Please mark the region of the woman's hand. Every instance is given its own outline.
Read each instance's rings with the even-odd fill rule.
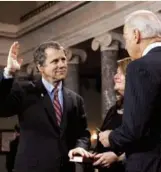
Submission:
[[[95,166],[97,166],[108,167],[106,168],[110,167],[111,164],[118,161],[118,156],[113,152],[104,152],[106,153],[101,153],[94,156],[95,162],[92,164]]]

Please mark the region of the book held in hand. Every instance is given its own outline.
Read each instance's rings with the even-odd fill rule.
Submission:
[[[70,162],[77,162],[82,163],[80,162],[85,163],[93,163],[94,159],[90,157],[90,158],[79,156],[74,156],[71,160],[70,158]]]

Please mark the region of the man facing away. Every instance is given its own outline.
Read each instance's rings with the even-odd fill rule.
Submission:
[[[114,131],[109,131],[101,132],[99,136],[102,143],[105,147],[111,146],[114,150],[121,151],[125,151],[127,156],[126,165],[126,172],[161,172],[161,143],[160,139],[161,129],[161,22],[155,14],[150,11],[144,10],[139,10],[131,14],[126,18],[124,28],[124,36],[125,40],[126,48],[129,54],[133,61],[128,66],[127,71],[125,91],[124,108],[124,112],[122,125]]]
[[[15,162],[15,172],[74,172],[74,163],[70,164],[68,157],[72,158],[76,154],[88,157],[91,155],[85,150],[89,148],[90,138],[90,134],[87,128],[87,123],[83,100],[79,95],[64,87],[62,83],[66,76],[67,72],[67,59],[64,48],[57,43],[52,41],[41,44],[34,52],[34,61],[42,77],[39,81],[33,82],[22,86],[21,84],[14,82],[14,75],[16,71],[20,69],[23,60],[18,58],[19,46],[19,42],[14,42],[10,49],[6,67],[1,75],[0,86],[0,113],[1,117],[7,117],[16,114],[18,115],[21,131],[20,140]]]

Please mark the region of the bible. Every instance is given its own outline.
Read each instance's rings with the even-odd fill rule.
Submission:
[[[93,163],[94,159],[91,157],[87,158],[87,157],[78,156],[74,156],[71,160],[70,158],[70,162],[74,162],[85,163]]]

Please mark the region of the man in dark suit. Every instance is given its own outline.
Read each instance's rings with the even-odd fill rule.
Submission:
[[[6,155],[6,168],[8,172],[13,172],[15,159],[17,151],[17,148],[19,143],[20,129],[18,125],[15,125],[15,136],[14,140],[11,141],[9,146],[10,150],[9,151]]]
[[[99,133],[101,143],[106,147],[111,146],[114,150],[119,151],[125,151],[127,156],[126,165],[126,172],[161,172],[161,140],[160,136],[161,132],[161,23],[157,16],[153,13],[149,11],[145,10],[140,10],[131,14],[127,17],[125,21],[124,32],[124,36],[127,50],[133,61],[129,65],[127,69],[126,83],[125,90],[124,109],[123,122],[120,127],[113,131],[107,131]]]
[[[52,41],[41,44],[34,52],[34,61],[42,77],[41,80],[24,85],[14,82],[14,75],[16,71],[20,69],[22,63],[22,59],[18,59],[19,43],[15,42],[11,47],[9,53],[6,67],[1,75],[0,88],[0,113],[1,117],[11,116],[15,114],[18,114],[21,132],[19,145],[15,163],[15,172],[74,172],[74,163],[69,163],[68,153],[70,158],[76,154],[87,157],[91,155],[85,150],[89,148],[90,138],[90,134],[87,128],[87,123],[83,100],[79,95],[64,87],[62,82],[65,78],[67,73],[67,60],[64,48],[57,43]]]

